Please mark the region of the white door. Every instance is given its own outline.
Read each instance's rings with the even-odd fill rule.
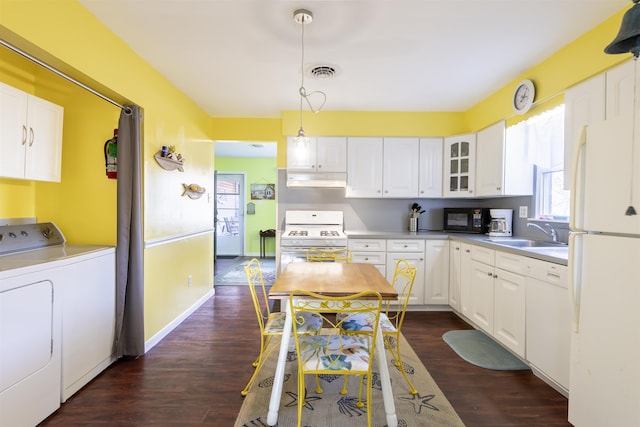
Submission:
[[[443,153],[443,138],[420,138],[419,157],[419,197],[442,197],[442,175]]]
[[[636,206],[636,210],[640,210],[640,150],[640,138],[636,137],[636,149],[632,149],[631,127],[632,121],[630,115],[600,122],[587,126],[586,143],[584,154],[585,164],[583,210],[578,209],[584,216],[584,224],[579,224],[583,230],[631,234],[640,234],[640,215],[625,215],[631,195]],[[631,159],[633,153],[636,159]]]
[[[347,157],[347,178],[346,197],[382,197],[383,144],[382,138],[354,137],[356,138],[348,138],[347,148],[348,152]]]
[[[240,256],[244,255],[244,198],[245,191],[244,174],[226,173],[218,173],[216,176],[216,256]]]
[[[418,190],[419,142],[418,138],[389,138],[385,137],[383,147],[383,197],[418,197]]]
[[[574,272],[574,284],[571,290],[577,301],[574,307],[577,311],[577,333],[573,335],[571,354],[569,410],[568,421],[576,427],[625,426],[640,426],[640,412],[637,407],[640,400],[640,365],[637,360],[640,349],[637,327],[640,322],[640,281],[640,264],[637,257],[640,252],[640,238],[626,238],[590,234],[576,236],[576,248],[581,257],[575,256],[577,276]]]

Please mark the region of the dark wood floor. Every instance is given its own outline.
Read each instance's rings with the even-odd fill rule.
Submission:
[[[243,400],[239,393],[251,375],[251,363],[256,357],[258,338],[256,321],[247,286],[222,286],[215,289],[217,294],[142,358],[119,360],[69,400],[41,425],[85,426],[92,425],[127,426],[188,426],[193,425],[232,426]],[[417,354],[467,426],[471,427],[524,426],[567,426],[567,400],[528,371],[492,371],[473,366],[460,359],[442,340],[442,333],[454,329],[469,329],[468,325],[453,314],[442,312],[412,312],[407,314],[403,332]]]

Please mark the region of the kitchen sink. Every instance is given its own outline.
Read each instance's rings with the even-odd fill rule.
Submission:
[[[561,258],[568,258],[568,246],[564,245],[559,246],[543,247],[532,247],[522,248],[529,252]]]
[[[495,239],[497,238],[489,238],[484,240],[496,244],[512,247],[523,248],[527,249],[530,248],[564,248],[568,246],[563,243],[557,242],[553,242],[534,240],[527,239],[509,238]]]

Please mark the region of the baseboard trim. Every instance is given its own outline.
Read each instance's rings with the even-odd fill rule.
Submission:
[[[153,336],[145,342],[145,354],[156,345],[165,337],[206,302],[210,298],[215,295],[215,289],[212,289],[208,292],[191,306]]]

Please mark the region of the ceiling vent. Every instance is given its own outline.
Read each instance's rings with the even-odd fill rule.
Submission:
[[[310,69],[309,73],[313,78],[318,79],[330,79],[334,77],[336,73],[336,69],[334,67],[327,65],[322,65],[316,66]]]

